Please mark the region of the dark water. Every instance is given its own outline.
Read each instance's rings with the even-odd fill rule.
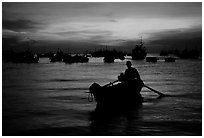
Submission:
[[[202,135],[202,61],[192,60],[178,60],[174,63],[165,63],[163,60],[156,63],[148,63],[144,61],[132,61],[133,65],[138,69],[145,84],[165,94],[171,95],[171,97],[165,97],[158,99],[156,94],[143,87],[142,94],[145,99],[145,101],[141,107],[121,112],[113,112],[109,111],[105,112],[95,112],[96,102],[89,103],[87,99],[87,94],[88,88],[94,81],[102,85],[112,81],[116,80],[118,75],[126,69],[125,61],[119,61],[109,64],[104,64],[101,59],[97,59],[91,58],[89,63],[81,64],[48,63],[48,59],[40,59],[40,64],[23,64],[3,63],[2,74],[3,89],[2,90],[2,124],[3,135],[93,135],[131,135],[152,136],[156,135],[169,136],[175,136],[180,135],[184,136],[197,135]]]

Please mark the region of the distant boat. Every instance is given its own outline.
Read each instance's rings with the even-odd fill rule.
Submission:
[[[119,55],[117,58],[121,60],[125,60],[125,56],[123,55]]]
[[[33,54],[31,51],[27,50],[27,51],[19,53],[16,53],[12,51],[8,51],[4,52],[3,57],[3,58],[6,62],[21,63],[38,63],[39,59],[40,58],[36,55],[38,54]]]
[[[50,58],[49,56],[50,62],[62,62],[64,53],[58,48],[58,50],[56,54],[54,54],[50,53]]]
[[[170,57],[166,57],[165,60],[165,62],[175,62],[176,58]]]
[[[67,63],[71,63],[69,64],[74,63],[85,63],[89,61],[89,58],[84,55],[83,56],[79,55],[72,56],[68,54],[65,54],[63,58],[63,62]]]
[[[147,54],[146,49],[143,45],[144,45],[143,40],[142,42],[142,37],[141,40],[140,44],[136,44],[136,45],[134,49],[132,49],[132,59],[135,60],[141,60],[145,59]]]
[[[105,64],[106,63],[113,63],[115,59],[114,56],[105,56],[103,60]]]
[[[158,58],[156,57],[146,57],[146,62],[157,62]]]
[[[56,54],[51,54],[49,58],[50,60],[50,62],[62,62],[62,57]]]

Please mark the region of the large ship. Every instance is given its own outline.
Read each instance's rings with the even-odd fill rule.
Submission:
[[[141,40],[140,44],[136,44],[135,48],[133,49],[132,50],[132,59],[135,60],[141,60],[145,59],[147,54],[146,49],[143,45],[144,45],[144,41],[143,43],[142,38],[141,36]]]

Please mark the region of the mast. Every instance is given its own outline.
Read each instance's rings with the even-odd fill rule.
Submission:
[[[143,46],[143,42],[142,37],[141,35],[141,44],[139,45]]]

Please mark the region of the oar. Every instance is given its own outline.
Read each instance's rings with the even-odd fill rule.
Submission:
[[[160,95],[160,97],[161,97],[168,96],[164,94],[148,86],[144,84],[143,87],[145,87]],[[110,85],[119,81],[120,80],[116,80],[114,81],[109,83],[101,87],[106,87]],[[85,93],[89,93],[91,92],[87,92]]]
[[[168,96],[164,94],[146,85],[143,86],[149,89],[158,94],[159,94],[159,98],[160,97]],[[110,82],[110,83],[103,86],[101,87],[106,87],[110,85],[119,81],[120,80],[116,80],[112,82]]]
[[[166,95],[150,87],[146,85],[143,86],[145,87],[160,95],[160,97],[162,97],[166,96]]]
[[[109,83],[103,86],[100,87],[106,87],[119,81],[120,80],[116,80],[114,81]],[[87,93],[92,93],[90,92],[84,92]]]
[[[110,85],[119,81],[120,80],[116,80],[114,81],[109,83],[101,87],[106,87]]]

